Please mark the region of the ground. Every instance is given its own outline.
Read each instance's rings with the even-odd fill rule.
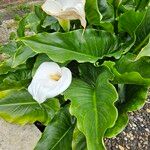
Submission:
[[[150,97],[149,97],[144,107],[140,110],[129,114],[129,116],[130,120],[128,125],[124,131],[115,138],[106,140],[107,149],[110,150],[149,150],[150,148]],[[33,125],[27,125],[22,127],[20,126],[10,124],[2,120],[0,120],[0,150],[32,150],[36,144],[36,143],[39,139],[41,135],[40,131]],[[0,44],[5,43],[8,41],[10,32],[15,31],[17,24],[15,20],[17,20],[24,15],[24,12],[29,12],[32,7],[31,2],[30,0],[30,5],[28,5],[29,3],[21,3],[25,1],[27,2],[27,0],[23,0],[17,1],[17,5],[19,3],[21,4],[16,6],[13,5],[16,4],[16,0],[0,0]],[[36,0],[33,2],[42,2]]]

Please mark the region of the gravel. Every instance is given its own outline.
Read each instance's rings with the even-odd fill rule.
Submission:
[[[150,96],[149,96],[145,105],[141,110],[130,113],[129,114],[129,118],[130,120],[128,125],[123,132],[119,134],[116,138],[106,140],[107,149],[110,150],[150,150]]]

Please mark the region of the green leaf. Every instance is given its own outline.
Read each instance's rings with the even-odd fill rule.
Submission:
[[[73,149],[71,147],[73,132],[75,125],[75,118],[72,117],[69,113],[68,108],[64,107],[66,108],[61,108],[59,112],[56,114],[52,120],[47,126],[41,138],[35,148],[35,150],[42,150],[40,149],[49,150],[69,150]]]
[[[23,69],[27,67],[23,65],[21,65],[18,67],[14,69],[12,69],[13,58],[16,52],[17,48],[17,43],[13,42],[9,42],[9,43],[0,47],[0,56],[2,57],[0,61],[0,75],[5,74],[6,74],[11,71],[13,72],[17,70],[17,69],[21,70],[19,69]]]
[[[40,29],[40,25],[43,20],[45,19],[46,15],[42,10],[40,6],[35,6],[34,11],[35,12],[32,12],[27,15],[20,21],[19,26],[17,32],[17,33],[19,37],[24,37],[25,35],[26,28],[27,30],[28,28],[31,32],[38,33]]]
[[[112,34],[104,31],[100,31],[89,29],[87,29],[83,35],[83,30],[76,30],[71,32],[63,33],[46,33],[38,34],[34,36],[22,38],[20,39],[23,43],[31,48],[34,52],[39,53],[44,53],[48,55],[50,59],[54,60],[52,61],[63,63],[70,60],[76,60],[79,62],[89,62],[93,63],[97,61],[99,59],[104,57],[105,56],[114,56],[118,49],[118,41],[115,35]]]
[[[10,57],[13,56],[16,51],[17,47],[17,44],[16,43],[11,41],[12,42],[8,42],[10,43],[4,45],[0,47],[0,53],[2,53],[6,54]]]
[[[124,11],[124,12],[132,10],[135,10],[136,7],[135,2],[134,0],[122,0],[120,7],[120,9]],[[118,0],[116,0],[116,1],[117,1]]]
[[[42,28],[43,26],[43,28],[50,27],[51,30],[59,31],[60,30],[60,26],[58,20],[55,18],[51,16],[46,16],[45,20],[43,22]]]
[[[12,89],[20,89],[27,86],[31,80],[32,76],[31,78],[31,71],[26,69],[27,70],[18,70],[12,73],[7,73],[9,74],[5,75],[1,81],[0,86],[0,91]]]
[[[137,56],[136,59],[137,60],[141,58],[142,57],[146,56],[150,56],[150,41],[140,52]]]
[[[113,137],[117,136],[127,125],[128,123],[128,112],[130,112],[138,110],[143,107],[143,106],[145,103],[147,95],[148,89],[146,86],[134,85],[126,85],[125,91],[125,101],[122,102],[124,103],[117,103],[118,113],[118,118],[114,126],[106,131],[105,136],[110,138]]]
[[[26,28],[27,29],[32,29],[30,30],[36,33],[38,32],[37,29],[38,25],[40,24],[40,20],[33,11],[32,13],[30,13],[26,16],[20,21],[19,26],[17,30],[17,33],[19,37],[24,37],[25,35]]]
[[[86,9],[86,14],[89,24],[95,25],[99,25],[102,18],[102,16],[100,12],[99,13],[98,2],[97,0],[86,0],[85,11]]]
[[[0,64],[0,75],[5,74],[7,74],[9,72],[15,72],[17,70],[26,69],[26,65],[21,65],[15,68],[12,68],[12,64],[13,60],[14,59],[10,58],[6,60]]]
[[[126,55],[128,56],[123,56],[120,60],[116,61],[116,65],[114,62],[110,62],[110,61],[104,63],[104,65],[105,65],[110,68],[110,69],[114,75],[114,78],[113,83],[116,84],[129,84],[146,85],[150,85],[150,59],[148,58],[143,58],[137,61],[135,61],[136,55],[130,54]]]
[[[45,123],[49,121],[55,114],[55,113],[59,108],[59,103],[57,99],[52,99],[47,101],[40,105],[34,100],[33,99],[31,95],[25,90],[13,90],[13,89],[8,92],[9,91],[1,91],[0,93],[0,117],[11,123],[16,123],[22,125],[26,124],[27,123],[34,123],[35,121],[39,121],[43,123]],[[1,96],[1,93],[2,94],[4,95]]]
[[[106,0],[102,0],[104,1],[99,0],[98,2],[99,10],[102,15],[102,19],[99,25],[102,29],[111,33],[114,33],[114,28],[113,24],[114,18],[114,9],[112,5]]]
[[[135,32],[136,38],[135,46],[133,46],[134,51],[133,49],[133,51],[137,53],[138,52],[142,49],[141,48],[147,44],[150,36],[150,5],[146,10],[145,15],[141,23],[140,25],[139,23],[139,25]]]
[[[119,1],[121,1],[121,6],[120,4],[119,10],[124,12],[132,10],[137,11],[145,11],[145,10],[149,5],[150,0],[120,0]],[[115,0],[117,1],[118,1],[118,0]]]
[[[83,133],[76,128],[75,128],[73,136],[72,146],[72,150],[87,150],[86,141],[86,139]]]
[[[142,21],[143,16],[144,18],[144,13],[142,12],[137,12],[130,10],[132,11],[128,11],[119,17],[118,25],[119,31],[120,32],[127,32],[131,35],[130,36],[134,38],[134,35],[137,28]]]
[[[34,11],[37,17],[42,21],[44,21],[45,17],[46,17],[46,13],[42,10],[41,5],[35,5],[34,7]]]
[[[10,71],[12,71],[11,64],[12,66],[12,59],[7,59],[9,60],[6,60],[2,63],[0,65],[0,76],[2,74],[6,74]]]
[[[123,14],[119,19],[119,31],[122,32],[120,31],[128,32],[132,38],[134,42],[134,44],[132,48],[132,51],[135,53],[139,53],[139,52],[148,42],[149,37],[150,33],[150,7],[149,7],[143,12],[138,12],[130,11],[126,13]]]
[[[131,48],[136,45],[134,45],[136,42],[136,35],[135,33],[139,25],[142,21],[143,17],[144,19],[145,12],[134,12],[133,10],[129,10],[131,11],[128,11],[119,17],[118,25],[118,29],[121,34],[123,32],[127,33],[125,32],[129,33],[130,37],[128,35],[125,41],[123,42],[126,44],[124,44],[127,48],[126,47],[125,53],[134,48]]]
[[[101,21],[100,26],[102,29],[111,33],[114,33],[114,28],[113,24],[109,22],[105,22]]]
[[[65,99],[70,99],[71,101],[71,105],[70,110],[71,114],[75,116],[77,119],[77,125],[79,130],[84,133],[87,143],[87,149],[92,150],[102,149],[101,150],[105,149],[103,138],[105,132],[107,128],[109,128],[113,126],[117,118],[117,111],[115,107],[114,108],[114,103],[117,99],[117,93],[114,87],[114,86],[108,81],[113,79],[113,75],[110,73],[106,67],[102,68],[101,67],[101,72],[96,82],[96,84],[94,88],[92,86],[81,80],[73,80],[73,81],[69,89],[64,93],[65,97]]]
[[[148,5],[150,1],[150,0],[141,0],[143,1],[139,0],[135,0],[136,8],[136,10],[143,11]]]
[[[136,55],[129,53],[128,54],[124,56],[120,59],[116,61],[116,67],[118,71],[122,74],[126,72],[137,72],[144,78],[150,78],[150,58],[146,57],[148,58],[145,57],[144,59],[144,57],[140,59],[137,61],[135,61]]]
[[[109,22],[114,21],[114,9],[112,5],[106,0],[98,0],[99,8],[100,12],[102,15],[102,21],[106,21]]]
[[[24,45],[23,45],[19,47],[16,52],[14,56],[13,61],[12,68],[14,68],[20,65],[25,63],[26,62],[28,58],[34,57],[36,54],[33,50],[32,52],[32,49]]]
[[[92,86],[95,86],[96,81],[98,77],[101,72],[101,71],[100,67],[97,67],[92,64],[88,63],[83,63],[85,64],[80,64],[79,66],[79,70],[81,78],[86,82]]]

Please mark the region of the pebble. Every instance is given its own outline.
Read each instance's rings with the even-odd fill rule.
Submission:
[[[147,131],[149,134],[149,129],[147,128],[144,130]]]
[[[146,109],[147,112],[150,113],[150,109]]]
[[[118,146],[120,150],[125,150],[124,147],[123,147],[120,145]]]

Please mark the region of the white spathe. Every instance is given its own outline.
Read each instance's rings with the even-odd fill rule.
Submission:
[[[85,10],[85,2],[87,1],[83,0],[46,0],[46,1],[42,6],[43,11],[44,11],[48,14],[58,19],[59,21],[59,19],[64,20],[74,20],[79,19],[81,21],[81,25],[85,28],[86,27]]]
[[[68,68],[64,67],[60,68],[60,67],[57,63],[51,62],[45,62],[41,64],[37,70],[30,85],[29,84],[28,90],[29,92],[38,103],[43,103],[46,99],[55,97],[56,96],[60,94],[66,90],[69,86],[70,85],[72,80],[72,76],[71,72]]]

